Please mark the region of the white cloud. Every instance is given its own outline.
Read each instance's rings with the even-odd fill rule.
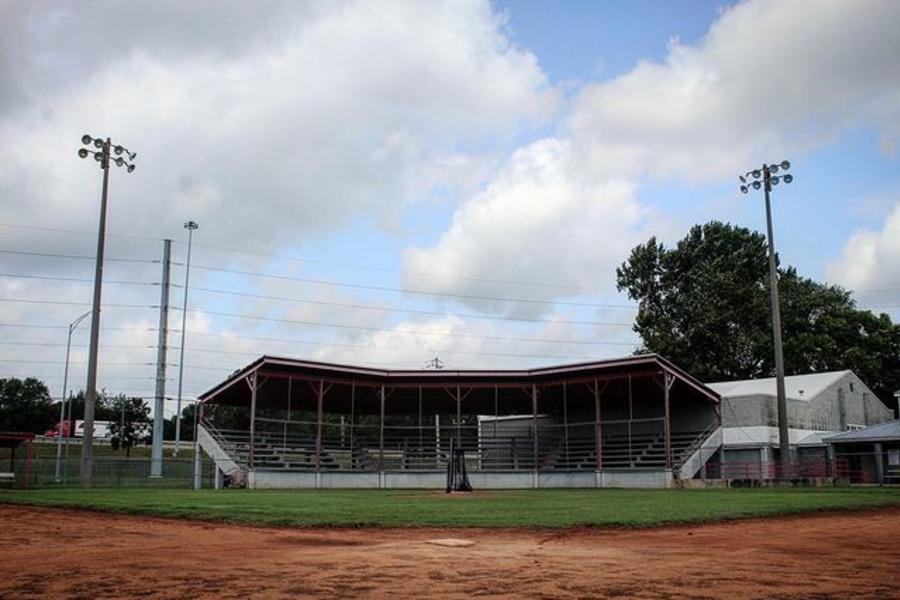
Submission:
[[[609,285],[611,272],[637,240],[650,211],[635,200],[633,183],[619,180],[596,181],[572,168],[571,147],[568,142],[552,138],[539,141],[517,151],[489,186],[458,209],[450,227],[432,248],[408,248],[405,256],[406,280],[411,281],[427,279],[433,282],[428,288],[441,292],[469,295],[490,295],[478,278],[565,284],[594,289]],[[562,293],[560,289],[546,287],[523,294],[531,298],[553,298]],[[521,304],[510,312],[525,314],[551,311],[547,305]],[[502,304],[472,300],[468,304],[501,312],[508,308]],[[495,295],[516,297],[508,292]]]
[[[880,231],[866,229],[858,231],[852,235],[846,243],[839,259],[829,264],[826,269],[828,279],[854,290],[859,290],[859,296],[865,300],[864,304],[875,303],[886,298],[881,292],[867,293],[867,290],[877,290],[894,289],[889,297],[896,298],[900,283],[900,203],[896,203],[886,218]]]
[[[611,288],[614,267],[625,259],[631,246],[655,233],[665,239],[672,230],[661,216],[652,214],[637,195],[638,183],[646,176],[691,182],[728,179],[764,160],[801,159],[803,153],[829,143],[846,130],[872,128],[882,139],[881,147],[890,150],[900,129],[900,35],[895,24],[900,21],[900,3],[887,0],[852,2],[824,0],[812,7],[804,0],[752,0],[725,10],[700,42],[692,46],[673,39],[663,63],[642,62],[623,76],[585,86],[575,97],[558,137],[536,142],[517,151],[486,189],[461,205],[441,239],[429,248],[410,248],[405,255],[406,282],[431,274],[442,292],[471,294],[476,284],[459,276],[568,283]],[[579,295],[580,289],[547,289],[547,299]],[[474,302],[486,310],[502,310],[502,306]]]
[[[813,5],[803,0],[753,0],[726,10],[697,46],[672,41],[665,63],[642,62],[627,74],[583,89],[568,120],[572,138],[590,169],[597,173],[644,174],[698,181],[729,177],[760,162],[792,157],[830,141],[847,128],[873,127],[881,137],[885,150],[895,145],[900,118],[900,37],[895,24],[900,21],[900,4],[891,0],[842,1],[822,0]]]
[[[177,232],[187,216],[202,222],[206,241],[242,239],[244,247],[279,246],[326,232],[352,218],[373,217],[388,219],[438,186],[469,182],[458,167],[504,143],[525,124],[543,122],[554,109],[556,97],[532,55],[511,45],[500,32],[502,25],[487,3],[474,0],[439,3],[393,2],[385,4],[350,2],[324,5],[309,9],[290,3],[252,11],[231,6],[203,11],[183,3],[161,4],[143,18],[144,7],[124,5],[107,14],[106,6],[5,5],[3,12],[18,25],[13,36],[18,49],[8,56],[28,55],[19,68],[9,64],[0,76],[13,93],[0,114],[0,134],[7,142],[0,150],[0,219],[7,222],[61,223],[89,230],[95,226],[99,172],[74,156],[82,133],[109,134],[139,153],[137,172],[129,176],[120,171],[112,173],[110,231]],[[115,45],[97,44],[93,38],[115,29]],[[153,15],[173,26],[156,26]],[[229,32],[245,41],[227,42]]]

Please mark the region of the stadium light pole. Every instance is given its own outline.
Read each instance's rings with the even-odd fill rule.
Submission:
[[[764,191],[766,214],[769,271],[774,353],[776,372],[776,388],[779,434],[779,446],[781,473],[782,479],[791,476],[791,466],[788,422],[786,401],[781,319],[780,314],[777,271],[770,196],[772,187],[782,181],[789,185],[793,180],[793,176],[788,173],[778,176],[779,171],[786,172],[791,166],[787,159],[770,165],[763,164],[761,169],[754,169],[739,177],[741,182],[740,191],[746,195],[750,189],[758,190],[762,187]]]
[[[174,456],[178,456],[180,447],[181,431],[181,415],[183,380],[184,354],[186,327],[186,317],[188,298],[190,266],[192,242],[192,233],[200,227],[197,222],[190,220],[184,223],[184,227],[188,230],[188,239],[186,265],[184,291],[182,313],[181,337],[179,361],[178,391],[176,405],[176,418]]]
[[[93,433],[99,339],[101,291],[102,285],[103,257],[104,253],[109,173],[110,162],[114,162],[116,166],[123,167],[130,173],[136,168],[133,163],[137,153],[130,152],[121,145],[113,145],[111,139],[94,138],[87,134],[82,136],[81,141],[84,147],[78,150],[79,157],[83,159],[93,156],[103,172],[97,250],[95,260],[95,271],[87,378],[85,396],[84,421],[84,433],[82,441],[82,454],[80,472],[80,480],[82,484],[89,485],[92,477],[93,448]],[[110,155],[115,153],[115,159]]]
[[[61,480],[62,447],[63,435],[62,423],[65,421],[65,409],[67,401],[67,385],[70,353],[72,334],[82,320],[91,315],[91,310],[81,315],[68,325],[68,333],[66,355],[62,388],[62,395],[57,435],[57,446],[55,472],[55,482],[60,484]],[[66,432],[66,439],[72,434],[69,430],[70,423],[67,423]]]

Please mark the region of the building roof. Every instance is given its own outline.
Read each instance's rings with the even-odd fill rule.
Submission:
[[[798,400],[809,400],[817,396],[843,377],[853,372],[848,370],[787,376],[785,378],[785,391],[787,399]],[[776,378],[763,378],[748,380],[708,383],[707,386],[720,394],[724,398],[762,395],[776,397]]]
[[[199,396],[200,402],[206,402],[230,388],[243,390],[242,380],[252,372],[267,369],[276,369],[284,373],[299,375],[304,374],[320,378],[351,381],[355,380],[399,384],[418,384],[439,386],[463,384],[474,385],[498,381],[525,382],[538,382],[580,375],[585,376],[601,372],[626,374],[635,370],[659,372],[667,370],[694,390],[718,403],[720,395],[666,359],[655,354],[626,357],[519,370],[396,370],[380,369],[265,355],[229,375],[225,380]]]
[[[891,441],[900,442],[900,420],[895,420],[840,434],[824,439],[829,444],[839,443],[865,443],[885,441]]]

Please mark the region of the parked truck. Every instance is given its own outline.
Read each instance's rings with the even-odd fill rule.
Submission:
[[[47,437],[55,437],[59,436],[61,431],[63,437],[84,437],[84,420],[75,420],[75,427],[70,430],[70,421],[61,421],[52,428],[46,431],[44,435]],[[95,421],[93,430],[95,438],[107,438],[111,437],[110,427],[109,429],[110,421]]]

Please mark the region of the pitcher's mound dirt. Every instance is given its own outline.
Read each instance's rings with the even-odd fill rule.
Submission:
[[[272,529],[0,505],[0,598],[226,598],[469,597],[536,598],[900,598],[900,543],[900,509],[638,530],[563,530],[559,531],[399,529]],[[473,546],[448,548],[423,542],[462,535]]]

